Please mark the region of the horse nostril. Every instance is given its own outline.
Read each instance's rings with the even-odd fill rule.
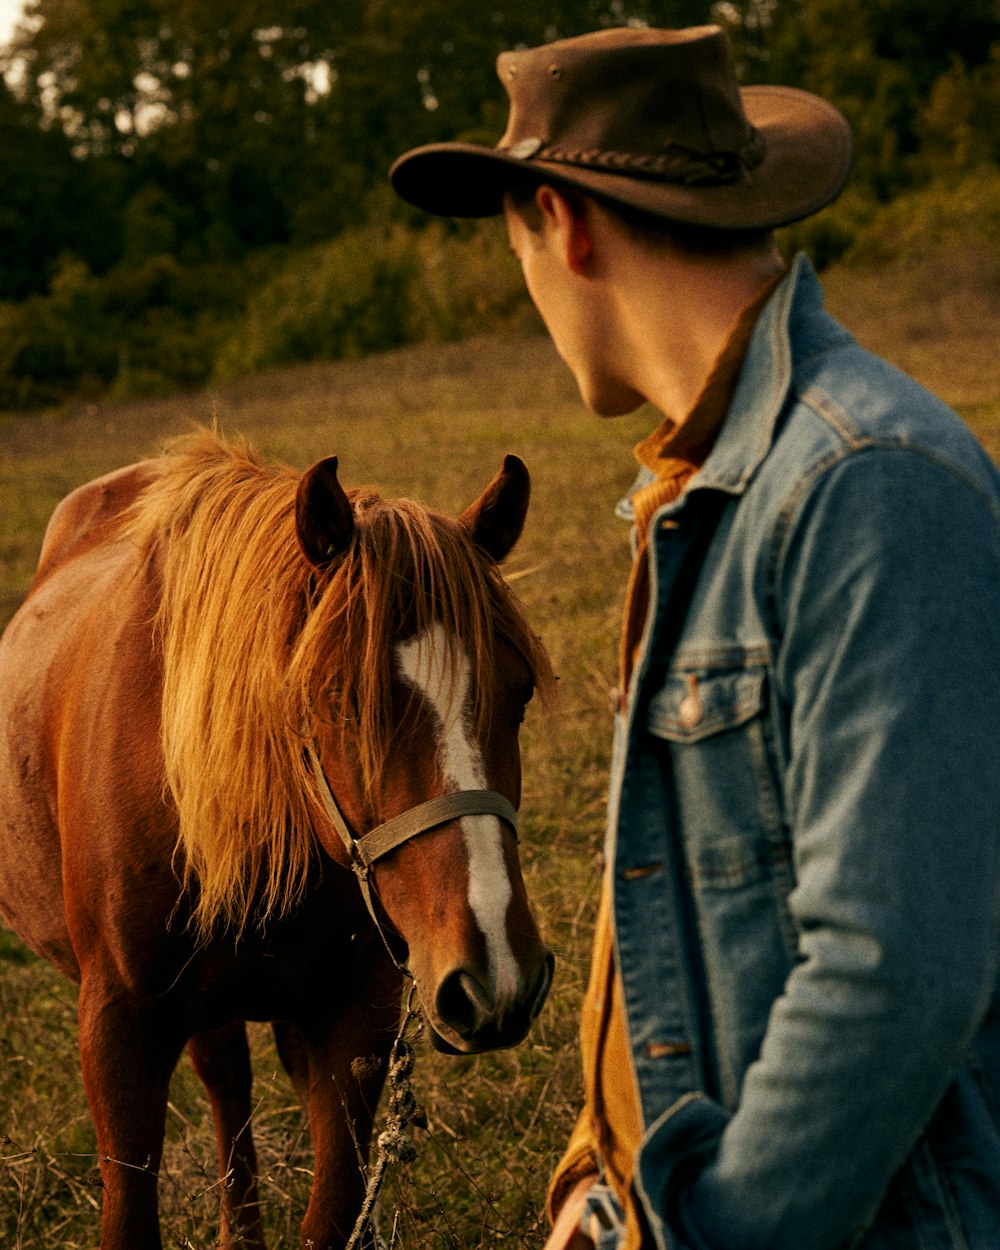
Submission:
[[[530,1017],[533,1021],[540,1013],[548,994],[553,979],[555,959],[551,951],[547,951],[537,978],[529,1010]]]
[[[476,979],[463,970],[457,970],[444,977],[434,998],[439,1019],[461,1037],[467,1039],[474,1037],[490,1017],[491,1005],[486,992]]]

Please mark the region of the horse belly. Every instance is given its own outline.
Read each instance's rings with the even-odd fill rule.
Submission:
[[[30,947],[75,980],[80,976],[66,905],[77,883],[64,875],[68,864],[71,877],[79,866],[80,843],[86,843],[86,854],[99,855],[103,830],[76,827],[75,813],[88,807],[102,768],[99,725],[112,702],[122,656],[121,640],[133,628],[138,609],[129,592],[132,553],[123,544],[90,550],[56,570],[30,594],[0,640],[0,915]],[[140,604],[138,610],[149,616],[149,604]]]
[[[55,818],[55,795],[45,738],[46,715],[45,694],[54,645],[54,630],[45,628],[46,604],[28,600],[0,639],[0,916],[27,945],[76,980],[79,972],[67,930],[63,900],[61,841]]]

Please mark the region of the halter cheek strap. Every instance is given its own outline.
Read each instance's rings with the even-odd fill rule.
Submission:
[[[371,890],[370,871],[377,861],[416,836],[447,822],[471,815],[493,815],[505,821],[518,838],[517,812],[512,803],[498,792],[486,789],[456,791],[435,797],[373,828],[360,839],[355,838],[341,812],[327,780],[314,742],[308,742],[306,752],[325,812],[347,851],[351,866],[357,876],[365,904],[396,965],[409,976],[413,974],[396,958],[376,912]]]

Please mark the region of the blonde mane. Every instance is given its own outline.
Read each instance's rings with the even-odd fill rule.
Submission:
[[[293,523],[298,472],[266,465],[249,447],[227,444],[209,430],[176,439],[155,466],[155,477],[129,518],[129,535],[157,565],[162,594],[156,625],[163,663],[162,733],[166,782],[179,816],[178,857],[185,884],[198,887],[194,926],[204,937],[220,922],[237,931],[285,913],[301,901],[317,851],[313,828],[312,781],[302,750],[325,716],[354,723],[364,788],[373,797],[393,733],[390,693],[393,638],[426,630],[435,620],[462,642],[478,672],[476,717],[481,727],[489,717],[488,695],[495,681],[493,637],[503,635],[528,657],[543,697],[553,681],[547,656],[494,563],[474,546],[459,523],[409,500],[385,501],[371,488],[350,492],[357,528],[349,551],[327,570],[317,571],[300,552]]]

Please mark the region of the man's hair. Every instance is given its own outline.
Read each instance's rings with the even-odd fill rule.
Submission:
[[[722,258],[731,253],[751,252],[770,247],[773,241],[773,232],[769,229],[724,229],[698,226],[666,219],[593,193],[590,197],[619,222],[624,231],[637,243],[654,249],[671,248],[695,258]],[[570,201],[579,200],[590,193],[561,183],[556,179],[522,176],[508,184],[507,192],[516,210],[531,230],[541,230],[541,214],[534,199],[540,185],[551,185]]]

